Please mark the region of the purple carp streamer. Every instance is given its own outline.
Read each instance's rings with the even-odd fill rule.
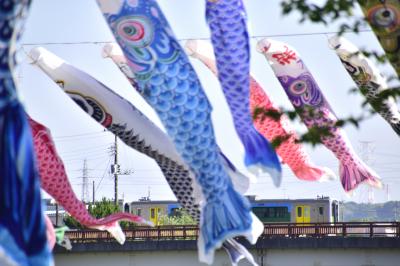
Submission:
[[[245,165],[253,172],[258,174],[262,171],[268,172],[272,178],[275,186],[280,186],[281,180],[281,166],[275,151],[268,141],[256,129],[253,124],[250,110],[249,95],[249,88],[250,84],[249,77],[250,62],[249,40],[247,31],[245,10],[243,5],[242,0],[220,0],[216,1],[208,0],[206,6],[206,17],[211,33],[211,39],[214,49],[218,72],[218,77],[234,120],[236,131],[244,146],[245,150]]]
[[[389,96],[387,99],[380,99],[379,94],[388,89],[388,86],[385,79],[373,63],[365,56],[364,56],[356,46],[342,37],[333,36],[329,40],[330,47],[335,50],[347,72],[348,72],[362,93],[375,111],[381,115],[390,125],[396,133],[396,134],[400,136],[400,113],[394,98]]]
[[[131,1],[123,1],[97,0],[111,30],[122,49],[130,67],[135,76],[138,90],[146,100],[156,111],[175,145],[177,151],[195,175],[204,196],[204,201],[201,207],[200,236],[198,244],[199,252],[199,260],[212,264],[215,249],[221,246],[226,239],[241,235],[247,237],[251,243],[255,243],[263,228],[262,224],[251,212],[251,207],[248,201],[234,189],[230,178],[224,169],[215,140],[211,119],[211,107],[198,79],[186,55],[173,35],[168,23],[156,1],[143,0]]]
[[[359,0],[358,1],[365,16],[378,39],[388,58],[399,78],[400,78],[400,0]]]
[[[342,186],[346,192],[350,192],[356,188],[360,183],[367,182],[370,186],[381,187],[381,183],[377,174],[366,165],[362,161],[355,153],[344,131],[336,126],[337,118],[332,110],[313,77],[294,49],[285,43],[267,39],[264,39],[258,42],[258,51],[264,54],[294,107],[301,117],[304,123],[308,128],[317,127],[326,127],[331,135],[321,137],[323,144],[334,153],[340,162],[339,171]]]
[[[45,218],[41,205],[40,183],[34,155],[32,136],[24,109],[18,99],[13,77],[13,71],[16,64],[15,57],[15,42],[19,36],[30,5],[30,1],[0,1],[0,133],[0,265],[40,266],[53,265],[53,261],[47,241]]]

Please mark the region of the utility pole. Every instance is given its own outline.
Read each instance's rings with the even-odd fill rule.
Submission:
[[[95,182],[93,179],[92,184],[92,203],[94,206],[95,202]]]
[[[56,222],[55,226],[58,227],[58,220],[59,216],[58,218],[59,212],[58,204],[56,201],[55,205],[56,209],[56,217],[55,224]]]
[[[88,202],[89,200],[89,191],[88,174],[87,161],[88,160],[84,159],[84,163],[82,171],[82,180],[83,178],[82,189],[81,200],[84,202]]]
[[[118,148],[117,139],[117,135],[115,135],[114,148],[114,164],[112,170],[114,174],[114,203],[117,207],[118,203],[118,176],[119,172],[118,157]]]
[[[386,184],[386,201],[389,201],[390,200],[389,189],[389,184]]]
[[[120,166],[118,163],[118,152],[117,135],[115,135],[114,144],[111,148],[112,155],[114,155],[114,164],[111,165],[111,174],[115,175],[114,176],[114,203],[117,207],[118,203],[118,177],[121,175],[129,175],[134,171],[128,169],[121,172]]]
[[[286,188],[282,188],[283,192],[283,198],[286,199],[287,198],[286,193]]]

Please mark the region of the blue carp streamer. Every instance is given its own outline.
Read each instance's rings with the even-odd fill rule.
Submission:
[[[261,233],[263,226],[251,212],[251,206],[245,198],[235,191],[229,176],[224,169],[215,140],[211,119],[211,107],[198,79],[186,55],[174,36],[165,17],[155,1],[120,1],[98,0],[99,5],[117,41],[121,47],[137,82],[138,90],[146,100],[156,111],[179,153],[195,175],[197,180],[201,187],[205,200],[202,204],[200,225],[201,231],[199,242],[199,257],[201,261],[212,263],[215,249],[221,246],[225,239],[240,235],[246,236],[253,244]]]
[[[33,146],[31,133],[24,110],[17,98],[12,72],[15,64],[14,51],[15,36],[20,32],[22,23],[20,23],[27,13],[31,1],[0,1],[0,132],[0,253],[0,265],[44,266],[53,264],[51,255],[48,247],[43,213],[41,209],[40,187],[38,175],[33,154]]]
[[[261,172],[268,172],[272,178],[275,186],[280,186],[281,180],[281,166],[279,160],[275,151],[268,141],[254,128],[250,110],[250,62],[249,39],[246,24],[246,18],[245,11],[242,0],[222,0],[216,1],[210,0],[206,0],[206,17],[211,33],[211,39],[214,49],[218,71],[218,77],[231,112],[233,117],[236,131],[244,146],[245,150],[245,163],[248,168],[257,174]]]

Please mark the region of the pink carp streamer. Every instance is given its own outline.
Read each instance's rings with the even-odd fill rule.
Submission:
[[[258,42],[257,48],[260,53],[264,54],[269,63],[295,109],[301,117],[303,122],[308,128],[319,127],[323,127],[327,129],[331,136],[322,136],[321,140],[324,145],[333,152],[340,162],[339,171],[342,186],[346,192],[351,192],[359,185],[364,182],[372,186],[380,188],[382,185],[380,179],[377,174],[364,163],[357,155],[353,149],[344,130],[343,130],[335,124],[338,120],[336,116],[312,75],[294,48],[285,43],[268,39],[264,39]]]
[[[289,119],[283,114],[278,122],[271,117],[258,118],[253,121],[256,128],[264,137],[271,141],[277,138],[283,138],[288,137],[275,149],[281,158],[291,169],[298,179],[309,181],[320,181],[336,178],[335,174],[329,169],[315,166],[301,144],[295,142],[298,138],[293,128],[291,127]],[[211,46],[208,42],[196,40],[188,40],[185,46],[187,52],[190,56],[199,60],[203,63],[215,74],[217,74],[217,70]],[[262,108],[275,111],[280,112],[279,108],[271,101],[268,95],[254,78],[250,75],[250,106],[252,113],[257,108]]]
[[[118,221],[122,220],[145,224],[152,224],[139,216],[128,213],[116,213],[100,219],[96,219],[89,214],[84,203],[79,200],[74,193],[69,181],[62,161],[57,153],[49,131],[46,127],[28,117],[29,122],[34,140],[34,146],[37,159],[42,188],[56,200],[72,216],[81,224],[90,228],[101,230],[106,230],[115,237],[117,241],[122,245],[125,241],[125,236],[120,227]]]

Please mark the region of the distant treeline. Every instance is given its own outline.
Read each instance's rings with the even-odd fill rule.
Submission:
[[[373,204],[366,203],[346,202],[342,202],[342,212],[339,217],[345,222],[358,221],[400,221],[400,201],[388,201],[390,202]]]

